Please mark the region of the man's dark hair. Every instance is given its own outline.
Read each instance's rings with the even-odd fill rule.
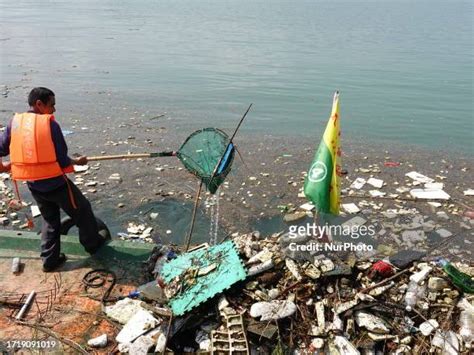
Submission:
[[[39,100],[45,104],[45,105],[49,103],[50,97],[54,97],[55,95],[53,91],[47,88],[43,87],[37,87],[33,89],[32,89],[28,97],[28,103],[30,106],[34,106],[37,100]]]

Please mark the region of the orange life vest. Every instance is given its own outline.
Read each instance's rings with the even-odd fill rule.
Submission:
[[[12,121],[11,128],[10,155],[12,179],[16,180],[22,180],[33,181],[56,177],[63,175],[67,172],[73,172],[72,166],[62,169],[57,160],[55,149],[51,133],[51,120],[55,120],[53,115],[41,115],[33,113],[16,113]]]

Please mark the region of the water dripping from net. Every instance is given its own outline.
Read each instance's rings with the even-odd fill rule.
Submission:
[[[210,217],[209,242],[210,245],[214,245],[217,244],[218,227],[219,219],[219,193],[217,190],[214,195],[209,196],[206,201],[206,208],[209,209]]]

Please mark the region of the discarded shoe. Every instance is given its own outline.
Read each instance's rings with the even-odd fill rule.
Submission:
[[[67,259],[66,255],[64,253],[60,253],[60,255],[57,262],[54,264],[50,266],[48,266],[44,265],[42,269],[44,273],[45,272],[52,272],[64,264]]]

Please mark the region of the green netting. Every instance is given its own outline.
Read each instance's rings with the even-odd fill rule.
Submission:
[[[197,131],[190,135],[182,145],[177,153],[178,158],[181,160],[186,169],[203,181],[209,191],[213,194],[222,183],[229,172],[234,156],[235,151],[227,134],[220,130],[215,128],[206,128]]]

